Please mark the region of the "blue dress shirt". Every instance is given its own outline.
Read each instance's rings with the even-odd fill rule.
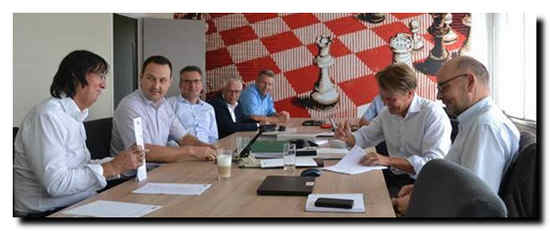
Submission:
[[[256,85],[257,84],[251,84],[243,91],[239,99],[240,109],[243,114],[248,117],[252,115],[263,116],[273,116],[276,112],[274,105],[273,99],[269,93],[264,96],[261,95]]]
[[[186,99],[181,94],[179,95],[168,98],[168,101],[174,110],[178,119],[182,125],[188,132],[196,137],[202,142],[211,144],[214,143],[218,140],[218,133],[216,119],[214,109],[211,105],[199,99],[198,104],[193,104]]]

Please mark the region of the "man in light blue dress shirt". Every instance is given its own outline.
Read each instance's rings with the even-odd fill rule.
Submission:
[[[273,99],[270,93],[273,87],[273,83],[275,75],[271,70],[261,70],[254,84],[249,85],[242,93],[239,100],[240,108],[241,112],[247,117],[246,119],[251,119],[263,123],[286,123],[290,117],[288,112],[284,111],[279,113],[275,111]]]
[[[360,119],[359,124],[359,126],[365,126],[369,124],[374,118],[378,116],[378,115],[382,110],[384,106],[384,104],[379,94],[371,101],[367,109]]]
[[[336,129],[335,137],[345,141],[348,146],[358,145],[363,148],[373,146],[385,140],[389,154],[389,156],[385,156],[378,153],[368,153],[361,162],[365,165],[378,165],[390,167],[391,172],[385,169],[384,173],[389,192],[393,196],[397,195],[401,186],[413,183],[417,175],[425,164],[432,159],[443,158],[448,151],[451,144],[450,135],[452,130],[449,118],[441,106],[434,102],[416,95],[415,91],[417,81],[415,72],[406,64],[394,64],[387,67],[375,75],[380,91],[380,95],[386,106],[374,120],[369,124],[352,133],[348,122]]]
[[[146,160],[153,162],[173,162],[184,159],[214,160],[216,155],[215,147],[200,141],[194,136],[188,133],[183,127],[177,118],[172,108],[165,98],[172,81],[171,75],[172,67],[170,61],[166,58],[162,56],[151,56],[144,62],[140,79],[140,88],[122,99],[114,113],[111,146],[111,154],[113,155],[119,151],[135,143],[133,121],[134,118],[141,117],[143,128],[143,139],[145,146],[149,151],[146,155]],[[180,145],[176,147],[167,146],[168,142],[172,140],[176,142]],[[125,175],[134,175],[131,173]]]
[[[459,123],[459,130],[455,140],[445,159],[454,162],[470,170],[484,181],[494,192],[498,193],[502,177],[505,173],[518,152],[520,133],[516,127],[491,100],[489,86],[489,73],[483,64],[473,58],[466,56],[459,56],[446,63],[441,69],[437,77],[438,81],[438,97],[447,107],[449,114],[456,116]],[[400,213],[405,213],[408,206],[409,197],[414,185],[407,185],[401,190],[398,198],[393,199],[393,203],[398,209]]]
[[[179,84],[180,94],[169,98],[168,100],[175,112],[178,119],[186,130],[191,134],[198,138],[202,142],[211,144],[214,143],[218,140],[218,133],[214,108],[209,104],[199,98],[203,89],[202,78],[202,72],[200,68],[196,66],[187,66],[180,70],[180,82]]]

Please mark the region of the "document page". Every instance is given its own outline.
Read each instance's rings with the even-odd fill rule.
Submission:
[[[212,184],[184,184],[162,183],[147,183],[147,184],[133,191],[133,193],[144,194],[158,194],[179,195],[200,195],[209,188]]]
[[[351,194],[309,194],[306,203],[305,211],[310,212],[339,212],[360,213],[365,212],[364,194],[360,193],[355,193]],[[351,209],[340,208],[320,207],[315,206],[315,201],[319,198],[327,198],[342,199],[346,199],[355,200]]]
[[[385,166],[365,166],[359,163],[362,158],[366,155],[365,151],[357,145],[350,150],[349,154],[346,155],[335,165],[323,168],[323,169],[334,172],[353,175],[363,173],[368,171],[388,168]]]
[[[261,160],[260,164],[261,168],[270,168],[283,167],[284,164],[283,159],[264,159],[266,160]],[[299,167],[316,167],[317,163],[314,161],[312,157],[296,157],[296,166]]]
[[[101,200],[97,200],[88,204],[77,207],[63,212],[64,214],[80,216],[93,217],[141,217],[147,214],[159,209],[163,206],[144,204],[122,202]]]

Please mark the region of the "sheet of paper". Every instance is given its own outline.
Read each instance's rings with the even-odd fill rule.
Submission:
[[[143,140],[143,134],[142,121],[140,117],[138,117],[133,120],[134,126],[134,130],[136,142],[136,145],[140,146],[143,148],[145,148]],[[142,166],[138,167],[137,172],[136,178],[138,182],[140,182],[146,179],[147,179],[146,163],[145,158],[144,158]]]
[[[283,159],[264,159],[266,160],[261,160],[260,165],[261,168],[270,168],[283,167],[284,164]],[[296,157],[296,166],[299,167],[316,167],[317,163],[314,161],[312,157]]]
[[[352,194],[309,194],[306,202],[305,211],[310,212],[341,212],[356,213],[360,213],[365,212],[364,194],[360,193],[354,193]],[[317,199],[322,197],[327,198],[346,199],[350,199],[354,200],[353,206],[351,209],[337,208],[323,207],[319,207],[315,206],[315,202]]]
[[[101,200],[97,200],[88,204],[77,207],[63,212],[64,214],[80,216],[93,217],[141,217],[145,215],[161,208],[162,206],[153,205],[122,202]]]
[[[184,184],[162,183],[147,183],[147,184],[133,191],[133,193],[144,194],[158,194],[179,195],[200,195],[209,188],[212,184]]]
[[[344,154],[350,153],[348,152],[350,151],[345,148],[318,148],[317,151],[318,154],[341,154],[346,155]]]
[[[323,168],[323,169],[334,172],[353,175],[363,173],[368,171],[388,168],[385,166],[364,166],[359,163],[362,158],[366,155],[366,151],[359,147],[355,145],[350,151],[347,155],[346,155],[335,165]]]

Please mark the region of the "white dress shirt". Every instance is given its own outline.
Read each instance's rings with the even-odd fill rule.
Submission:
[[[177,118],[172,108],[167,101],[163,98],[160,104],[156,105],[145,97],[140,89],[138,89],[122,99],[114,113],[111,146],[111,155],[116,155],[121,151],[127,149],[135,143],[135,139],[133,119],[138,117],[142,117],[143,135],[143,140],[145,144],[151,144],[155,145],[166,146],[169,140],[179,140],[187,133]]]
[[[106,180],[103,174],[103,169],[100,164],[111,159],[92,161],[90,153],[86,146],[86,134],[83,123],[88,114],[88,110],[81,111],[72,98],[65,97],[60,99],[52,98],[45,100],[31,109],[24,119],[15,139],[13,163],[14,177],[14,210],[22,214],[43,212],[70,205],[94,195],[96,191],[106,186]]]
[[[495,193],[498,193],[502,177],[517,154],[519,146],[520,133],[516,127],[501,111],[492,101],[489,97],[487,97],[473,105],[458,116],[459,128],[457,136],[448,154],[445,159],[456,162],[462,166],[471,170],[488,184]]]
[[[182,125],[188,132],[196,137],[202,142],[211,144],[216,142],[218,139],[218,132],[214,108],[209,104],[199,99],[197,103],[193,104],[179,94],[179,95],[168,98],[168,101],[172,107]]]
[[[238,101],[235,105],[232,105],[228,103],[226,103],[231,117],[233,122],[236,123],[237,121],[236,117],[235,110],[238,105]]]
[[[361,128],[353,134],[356,144],[363,148],[373,146],[385,140],[387,147],[390,156],[404,158],[411,164],[415,171],[415,174],[409,174],[410,177],[415,178],[425,164],[430,160],[438,158],[443,158],[448,151],[451,145],[450,137],[452,128],[448,116],[441,107],[434,102],[418,96],[415,94],[407,113],[404,118],[398,115],[391,114],[385,106],[379,115],[368,125]],[[398,169],[392,168],[393,174],[404,174],[405,172]]]

